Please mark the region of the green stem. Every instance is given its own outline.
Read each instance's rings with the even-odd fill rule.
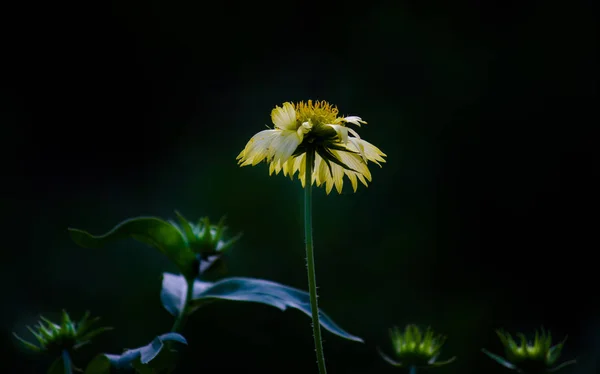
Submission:
[[[317,296],[315,269],[313,249],[312,224],[312,180],[314,157],[314,151],[309,149],[306,153],[305,182],[305,234],[307,265],[307,270],[310,301],[312,320],[313,333],[317,358],[318,368],[320,374],[326,374],[326,369],[321,334]]]
[[[72,360],[68,351],[67,350],[63,350],[62,352],[62,356],[64,372],[66,374],[71,374],[73,373],[73,369]]]
[[[417,367],[415,366],[411,366],[409,372],[409,374],[417,374]]]
[[[173,325],[170,332],[178,332],[182,327],[184,323],[187,308],[190,300],[192,300],[194,279],[186,279],[187,283],[187,289],[182,308]]]

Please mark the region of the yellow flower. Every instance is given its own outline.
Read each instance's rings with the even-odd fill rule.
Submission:
[[[271,118],[275,128],[261,131],[252,137],[237,157],[239,166],[256,165],[262,161],[269,163],[269,174],[282,172],[292,178],[297,171],[303,187],[305,186],[306,151],[310,151],[315,153],[311,184],[324,185],[328,195],[334,186],[340,194],[342,190],[344,175],[350,180],[354,191],[357,191],[358,179],[366,186],[372,177],[366,162],[371,161],[381,166],[380,162],[385,162],[386,155],[379,149],[361,138],[357,132],[346,125],[351,124],[359,126],[367,123],[357,116],[338,117],[338,108],[324,101],[316,101],[308,100],[307,104],[303,102],[295,103],[285,102],[282,107],[277,106],[272,110]]]

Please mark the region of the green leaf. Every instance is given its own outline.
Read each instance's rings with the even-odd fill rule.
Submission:
[[[183,232],[188,243],[188,244],[193,242],[197,239],[195,235],[192,227],[188,221],[177,211],[175,211],[176,216],[179,222],[180,227]]]
[[[198,271],[194,267],[195,259],[195,255],[189,247],[183,235],[179,229],[173,225],[161,219],[154,217],[137,217],[123,221],[106,234],[95,236],[87,232],[77,229],[70,228],[69,231],[72,239],[79,245],[86,248],[98,248],[103,246],[112,241],[122,239],[131,238],[151,246],[157,249],[164,254],[179,268],[181,272],[187,276],[192,276]]]
[[[89,363],[84,372],[84,374],[111,374],[111,362],[108,356],[104,354],[99,354],[92,359]]]
[[[273,306],[283,311],[288,307],[297,309],[310,317],[311,313],[309,293],[298,289],[265,280],[250,278],[235,277],[223,279],[214,283],[195,280],[191,308],[187,311],[190,313],[204,303],[216,300],[225,300],[255,302]],[[183,306],[183,302],[187,289],[187,284],[184,276],[167,273],[164,273],[161,294],[161,300],[166,310],[174,316],[179,315]],[[360,342],[364,342],[361,338],[350,334],[342,329],[322,311],[320,315],[320,325],[332,333],[346,339]]]
[[[122,355],[105,354],[101,354],[95,357],[87,366],[84,374],[109,374],[111,366],[118,369],[131,369],[140,364],[144,365],[148,364],[157,358],[165,346],[163,342],[172,341],[187,345],[186,339],[181,335],[177,333],[167,333],[156,337],[147,345],[134,349],[126,350]]]
[[[13,332],[13,336],[26,348],[34,352],[41,352],[42,350],[41,348],[25,340]]]
[[[379,355],[381,356],[383,360],[392,365],[396,367],[403,367],[407,366],[402,363],[391,358],[387,355],[378,347],[376,348]]]
[[[505,367],[509,369],[516,370],[517,368],[515,365],[509,362],[503,358],[486,350],[487,349],[482,349],[482,352],[495,361]]]
[[[564,368],[564,367],[572,365],[577,363],[577,361],[575,360],[571,360],[562,363],[552,368],[547,370],[547,372],[555,372]]]

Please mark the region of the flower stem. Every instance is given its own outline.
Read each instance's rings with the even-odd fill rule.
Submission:
[[[317,296],[315,268],[313,248],[312,225],[312,179],[314,159],[314,150],[308,150],[306,154],[305,179],[305,240],[306,246],[307,268],[308,281],[312,321],[313,333],[317,358],[318,368],[320,374],[326,374],[326,369],[321,334]]]
[[[417,374],[417,367],[415,366],[411,366],[409,370],[409,374]]]
[[[187,285],[187,289],[186,293],[181,310],[174,323],[171,329],[171,332],[178,332],[182,327],[184,323],[186,312],[189,302],[192,298],[193,292],[194,278],[188,280],[186,276]]]

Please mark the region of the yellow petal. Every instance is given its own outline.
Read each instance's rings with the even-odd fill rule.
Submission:
[[[352,169],[360,174],[364,175],[370,182],[371,179],[371,174],[366,164],[360,156],[356,154],[342,151],[332,150],[332,151],[338,158],[341,161]]]
[[[326,161],[322,159],[320,155],[316,155],[315,169],[315,173],[316,185],[319,186],[325,182],[327,181],[330,176],[330,173],[329,168]]]
[[[348,128],[344,126],[340,125],[329,124],[325,126],[327,126],[331,127],[336,133],[338,136],[339,141],[345,145],[348,141]]]
[[[368,123],[360,118],[362,117],[354,116],[348,116],[344,118],[344,121],[348,123],[351,123],[360,127],[361,126],[361,122],[362,124],[366,124]]]
[[[355,174],[357,174],[354,172],[349,170],[345,170],[345,173],[350,181],[352,185],[353,191],[356,192],[357,190],[358,185],[357,184],[357,178]]]
[[[295,151],[302,141],[303,136],[300,135],[294,131],[280,131],[280,137],[274,139],[271,144],[273,156],[273,161],[279,161],[282,163],[288,160]]]
[[[365,155],[367,159],[376,163],[379,161],[384,163],[387,161],[382,157],[386,157],[388,156],[384,153],[378,148],[365,140],[359,139],[358,141],[360,142],[364,150]]]
[[[273,140],[280,136],[281,130],[264,130],[254,135],[251,139],[250,139],[242,152],[237,156],[240,166],[255,165],[257,164],[270,155],[270,147]]]
[[[271,117],[273,124],[278,128],[284,130],[296,131],[296,112],[293,105],[289,102],[285,102],[282,107],[277,106],[272,110]]]
[[[333,178],[332,176],[332,178],[339,195],[340,194],[342,193],[343,185],[343,178],[345,174],[344,172],[344,168],[338,165],[332,165]]]

